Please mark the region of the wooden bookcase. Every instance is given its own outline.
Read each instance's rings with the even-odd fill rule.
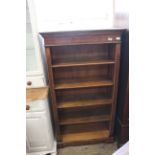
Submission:
[[[44,39],[46,56],[51,94],[52,102],[52,107],[55,125],[55,129],[58,146],[61,147],[69,145],[75,145],[92,143],[103,142],[109,142],[113,140],[113,128],[114,124],[117,94],[119,68],[120,60],[122,30],[97,30],[93,31],[78,31],[60,32],[40,33]]]

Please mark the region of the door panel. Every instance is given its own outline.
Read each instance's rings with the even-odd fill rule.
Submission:
[[[52,140],[50,135],[50,129],[47,118],[46,111],[42,111],[44,112],[31,112],[27,113],[27,117],[26,121],[27,125],[26,124],[27,128],[26,132],[27,138],[27,144],[28,152],[37,152],[51,149],[51,142]]]

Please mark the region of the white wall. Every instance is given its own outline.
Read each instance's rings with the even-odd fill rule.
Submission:
[[[38,30],[41,31],[53,31],[66,30],[85,29],[99,29],[103,27],[107,27],[112,26],[113,22],[113,0],[62,0],[34,0],[34,4],[36,12],[38,26]]]

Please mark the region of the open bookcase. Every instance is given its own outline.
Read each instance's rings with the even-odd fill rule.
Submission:
[[[63,32],[41,33],[44,39],[45,45],[45,50],[48,69],[50,91],[51,89],[52,107],[57,141],[59,147],[70,145],[75,145],[93,143],[106,141],[108,142],[113,140],[113,130],[115,115],[117,92],[118,78],[120,58],[122,30],[97,30],[95,31],[77,31]]]

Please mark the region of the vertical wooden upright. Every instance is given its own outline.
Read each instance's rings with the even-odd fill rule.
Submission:
[[[118,83],[119,70],[120,64],[120,60],[121,44],[119,43],[118,42],[115,46],[115,56],[114,54],[115,63],[113,77],[113,84],[114,82],[112,97],[113,103],[111,115],[110,129],[110,133],[111,137],[113,135],[114,125],[115,117],[116,109],[117,99]]]
[[[118,94],[117,103],[117,110],[115,128],[116,129],[115,131],[117,136],[118,146],[120,146],[122,145],[129,140],[129,31],[127,30],[123,32],[122,41],[122,51],[120,63],[120,67],[119,84]]]
[[[48,69],[48,76],[50,88],[51,88],[50,91],[52,98],[51,96],[52,100],[52,105],[51,103],[53,115],[55,122],[54,124],[55,126],[56,139],[59,141],[61,140],[60,129],[60,128],[57,122],[58,122],[59,118],[58,117],[58,113],[56,109],[57,109],[56,101],[56,97],[54,88],[53,71],[51,69],[52,60],[50,48],[48,47],[46,47],[45,50],[46,58]]]

